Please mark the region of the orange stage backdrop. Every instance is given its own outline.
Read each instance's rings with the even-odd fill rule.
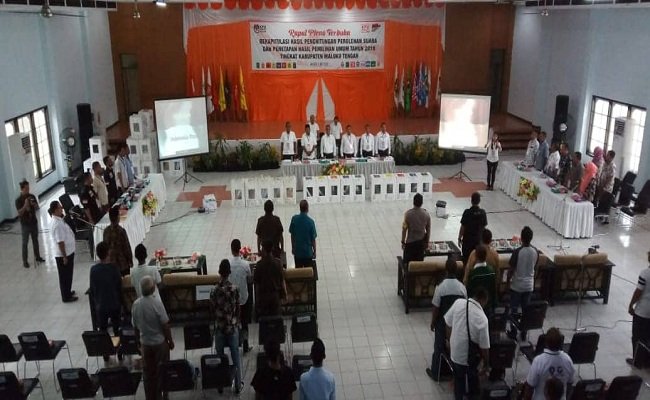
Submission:
[[[423,63],[431,68],[431,80],[429,109],[433,110],[436,103],[435,97],[442,60],[441,26],[423,26],[390,21],[386,21],[384,56],[384,69],[371,71],[251,71],[250,24],[246,22],[191,28],[188,33],[187,44],[187,95],[201,95],[202,69],[211,71],[212,94],[218,93],[220,67],[227,74],[231,92],[239,79],[239,68],[242,67],[248,110],[248,118],[252,121],[305,121],[307,103],[315,84],[322,78],[329,90],[336,109],[336,114],[343,120],[386,119],[395,109],[393,97],[395,64],[399,69],[400,78],[404,67],[407,76],[411,76],[413,69]],[[318,103],[318,120],[324,120],[323,105]]]

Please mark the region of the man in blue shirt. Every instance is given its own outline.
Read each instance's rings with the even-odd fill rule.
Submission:
[[[316,239],[317,235],[314,220],[308,216],[309,206],[307,200],[300,200],[300,214],[293,216],[290,224],[289,231],[291,235],[292,249],[296,268],[309,267],[315,268],[315,264],[313,260],[316,258]],[[316,271],[314,271],[316,278],[317,276]]]
[[[300,383],[299,396],[300,400],[336,400],[336,392],[334,376],[331,372],[323,368],[323,361],[325,358],[325,346],[321,339],[317,338],[313,343],[311,349],[310,356],[313,362],[313,365],[308,372],[303,373],[300,378]]]

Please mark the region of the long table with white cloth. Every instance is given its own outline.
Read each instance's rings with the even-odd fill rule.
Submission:
[[[132,250],[133,252],[138,244],[142,243],[151,227],[152,221],[156,217],[144,215],[142,202],[147,193],[151,191],[157,200],[157,205],[156,216],[164,206],[166,201],[166,187],[164,178],[162,174],[149,174],[144,180],[149,182],[141,190],[138,201],[134,202],[126,215],[121,216],[120,221],[120,225],[126,230]],[[104,228],[110,225],[108,213],[97,223],[94,233],[94,241],[95,245],[103,240]]]
[[[566,238],[589,238],[593,236],[594,208],[591,202],[587,201],[577,202],[571,198],[572,192],[564,194],[554,193],[546,183],[548,178],[541,178],[541,172],[536,170],[530,171],[519,170],[513,162],[502,162],[499,166],[499,172],[496,181],[497,187],[525,208],[537,216],[547,225]],[[522,177],[531,181],[540,188],[536,201],[530,201],[518,195],[520,181]]]
[[[395,163],[393,157],[387,157],[383,159],[375,158],[371,158],[365,159],[353,159],[339,160],[339,162],[352,169],[351,175],[365,175],[366,188],[370,181],[370,176],[374,174],[382,174],[395,172]],[[288,162],[281,162],[281,171],[283,176],[296,176],[297,190],[302,192],[303,188],[303,177],[316,176],[321,176],[324,168],[332,164],[337,162],[337,160],[311,160]]]

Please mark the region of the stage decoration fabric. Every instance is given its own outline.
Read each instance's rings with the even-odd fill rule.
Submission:
[[[532,202],[537,200],[538,195],[540,191],[539,187],[530,180],[521,176],[520,180],[518,192],[518,196],[523,197],[527,200]]]

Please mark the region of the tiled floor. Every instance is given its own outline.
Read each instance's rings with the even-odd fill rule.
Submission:
[[[410,205],[410,201],[392,202],[337,205],[312,205],[311,212],[318,229],[318,258],[320,279],[318,283],[318,319],[320,332],[327,349],[326,367],[335,373],[338,399],[451,399],[450,385],[433,383],[424,372],[432,350],[432,334],[429,330],[429,311],[416,309],[406,316],[401,300],[396,295],[396,255],[401,253],[399,242],[402,214]],[[47,221],[43,226],[41,241],[47,263],[37,268],[24,269],[21,264],[19,226],[0,234],[0,331],[15,340],[20,332],[42,330],[52,339],[66,339],[70,345],[73,364],[81,368],[85,363],[85,353],[80,333],[90,328],[88,301],[83,295],[78,303],[64,304],[59,301],[57,273],[51,255]],[[591,244],[598,244],[616,264],[609,305],[594,301],[584,301],[581,325],[602,335],[597,360],[598,376],[609,381],[615,376],[636,373],[648,379],[648,374],[628,367],[623,359],[630,354],[631,319],[626,310],[639,271],[647,267],[646,254],[650,240],[648,222],[629,227],[613,222],[608,226],[597,225],[594,238],[585,240],[564,240],[571,253],[584,253]],[[228,255],[230,239],[238,238],[245,244],[255,244],[255,221],[262,213],[261,209],[235,208],[226,200],[214,214],[198,214],[191,209],[191,202],[169,201],[144,242],[150,250],[165,246],[170,254],[188,254],[196,250],[207,255],[210,272],[215,273],[220,259]],[[559,237],[530,213],[520,210],[516,203],[500,192],[484,192],[482,205],[488,212],[489,227],[496,237],[509,237],[518,233],[523,225],[530,225],[535,233],[534,244],[551,256],[555,253],[546,246],[559,243]],[[451,193],[435,192],[432,200],[426,200],[425,207],[433,211],[435,200],[447,200],[450,218],[433,220],[433,239],[456,240],[460,215],[469,204],[469,198],[455,198]],[[549,309],[546,326],[560,326],[568,341],[576,322],[576,303],[561,303]],[[88,273],[91,263],[87,249],[80,246],[76,261],[74,288],[82,294],[88,286]],[[208,185],[229,185],[232,177],[259,175],[258,172],[231,174],[196,174]],[[242,398],[254,399],[249,383],[254,372],[255,351],[244,358],[246,388]],[[437,177],[447,177],[458,171],[458,166],[439,167],[407,167],[399,170],[427,170]],[[464,171],[477,180],[484,180],[484,161],[470,160],[464,164]],[[48,367],[45,363],[41,377],[45,382],[46,398],[57,398]],[[277,206],[276,211],[287,228],[291,216],[297,212],[297,206]],[[175,328],[174,335],[178,345],[171,357],[183,358],[182,332]],[[176,199],[182,187],[167,180],[168,199]],[[528,370],[527,362],[521,360],[517,379],[523,379]],[[177,394],[171,398],[202,398],[201,391],[190,394]],[[581,369],[584,377],[589,378],[594,373],[589,365]],[[67,357],[56,361],[56,369],[68,366]],[[185,190],[199,191],[199,183],[191,182]],[[191,352],[191,361],[198,363],[201,352]],[[650,389],[643,387],[640,398],[650,398]],[[308,352],[308,346],[296,345],[293,350]],[[32,376],[36,373],[34,365],[29,365],[27,375]],[[251,330],[254,342],[258,333],[254,324]],[[137,398],[145,398],[141,388]],[[270,176],[280,171],[267,171]],[[42,221],[48,220],[43,210]]]

